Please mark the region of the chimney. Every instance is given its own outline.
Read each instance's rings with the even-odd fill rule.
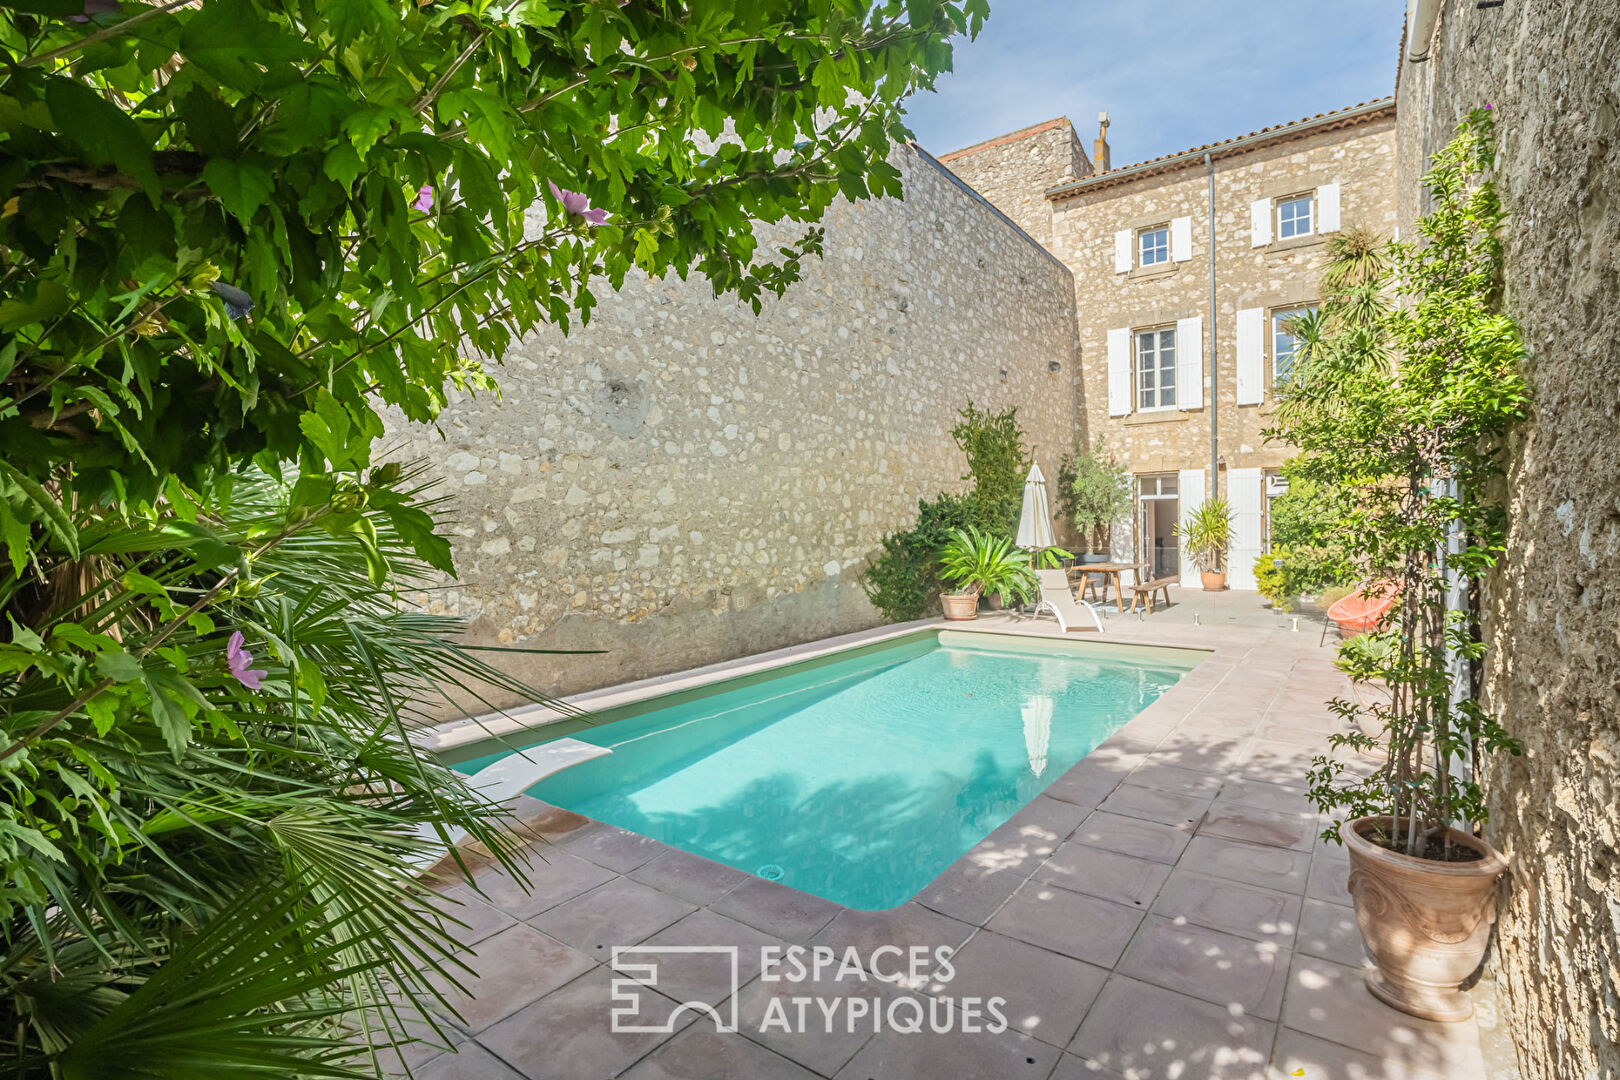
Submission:
[[[1101,111],[1098,116],[1099,124],[1099,134],[1094,143],[1093,164],[1095,171],[1100,173],[1108,171],[1110,167],[1109,152],[1109,147],[1106,137],[1110,121],[1106,111]]]

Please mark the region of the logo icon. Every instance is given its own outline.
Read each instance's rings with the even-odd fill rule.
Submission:
[[[740,982],[739,948],[735,946],[638,945],[613,947],[610,967],[627,977],[611,979],[611,995],[614,1006],[611,1012],[611,1031],[615,1033],[673,1033],[677,1020],[686,1012],[708,1014],[720,1033],[735,1032],[738,1028],[737,999]],[[657,1019],[657,1004],[664,1000],[657,995],[648,995],[649,1009],[645,1008],[638,988],[658,989],[661,971],[689,964],[710,971],[728,970],[730,987],[725,1012],[702,1000],[687,1000],[675,1005],[661,1021]]]

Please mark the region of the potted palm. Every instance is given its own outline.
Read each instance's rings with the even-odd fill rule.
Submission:
[[[1506,547],[1505,514],[1498,496],[1506,440],[1528,413],[1523,342],[1501,306],[1499,226],[1504,216],[1490,183],[1478,180],[1491,161],[1489,113],[1471,113],[1426,178],[1435,208],[1418,223],[1420,240],[1375,247],[1353,231],[1333,242],[1323,277],[1328,334],[1305,348],[1279,401],[1280,435],[1302,451],[1293,466],[1328,489],[1353,486],[1358,496],[1336,523],[1364,580],[1388,579],[1361,592],[1393,599],[1372,633],[1341,643],[1338,663],[1356,685],[1374,684],[1380,692],[1330,703],[1335,712],[1361,730],[1330,736],[1331,753],[1316,757],[1309,774],[1311,798],[1333,821],[1322,835],[1346,845],[1350,860],[1349,885],[1361,934],[1377,966],[1365,978],[1374,996],[1410,1014],[1441,1022],[1467,1019],[1473,1007],[1459,987],[1481,964],[1496,915],[1495,888],[1508,860],[1480,835],[1490,810],[1483,786],[1491,754],[1520,752],[1519,746],[1475,691],[1471,667],[1486,653],[1479,614],[1472,596]]]
[[[1181,542],[1183,552],[1201,570],[1202,586],[1205,591],[1223,591],[1226,587],[1225,556],[1232,537],[1231,511],[1227,500],[1215,497],[1200,504],[1184,522],[1177,523],[1174,530]]]
[[[971,526],[952,530],[941,554],[940,579],[954,590],[940,594],[945,617],[949,620],[966,620],[976,618],[979,597],[988,594],[995,595],[1005,604],[1026,599],[1038,591],[1028,555],[1007,538],[998,537]]]

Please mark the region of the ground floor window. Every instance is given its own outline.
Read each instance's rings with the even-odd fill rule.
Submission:
[[[1176,473],[1138,475],[1137,479],[1138,493],[1137,538],[1138,561],[1145,563],[1144,580],[1180,576],[1179,542],[1174,530],[1179,517],[1178,477]]]

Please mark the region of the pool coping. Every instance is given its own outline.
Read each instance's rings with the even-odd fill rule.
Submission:
[[[598,714],[615,711],[686,692],[702,690],[722,682],[744,678],[916,636],[947,631],[1019,637],[1049,645],[1056,641],[1078,644],[1204,652],[1213,655],[1218,649],[1184,642],[1112,638],[1094,633],[1054,639],[1049,625],[1030,617],[1028,628],[999,621],[976,626],[979,620],[955,621],[934,618],[879,627],[751,655],[696,668],[569,695],[557,700],[564,707],[540,704],[460,718],[411,733],[418,746],[432,753],[466,755],[467,748],[483,742],[494,742]],[[1208,655],[1187,672],[1189,676],[1208,659]]]

